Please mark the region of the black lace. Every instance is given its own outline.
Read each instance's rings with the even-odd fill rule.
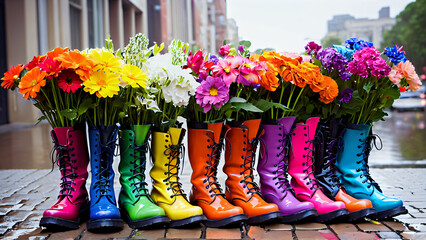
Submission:
[[[240,175],[244,175],[244,179],[239,182],[245,182],[245,186],[247,186],[247,194],[252,193],[258,193],[260,196],[260,192],[259,187],[255,181],[254,183],[254,175],[253,177],[254,168],[255,160],[254,162],[255,157],[256,149],[259,142],[265,146],[267,146],[266,145],[263,139],[259,138],[253,138],[252,140],[248,142],[248,144],[247,149],[243,148],[243,151],[247,151],[247,155],[241,157],[244,159],[244,163],[240,167],[244,168],[244,169],[240,174]],[[248,171],[248,174],[245,173]],[[247,130],[243,130],[243,132],[245,131]]]
[[[277,167],[277,170],[272,173],[276,176],[272,179],[274,180],[279,180],[274,185],[278,185],[277,189],[282,189],[281,192],[283,193],[287,191],[293,191],[290,184],[288,180],[288,162],[290,150],[290,149],[294,148],[292,146],[291,136],[293,132],[291,131],[287,134],[278,133],[281,138],[277,141],[279,141],[281,146],[277,147],[281,150],[277,155],[277,159],[281,156],[283,156],[275,167]]]
[[[149,191],[147,188],[147,184],[145,181],[146,159],[146,155],[148,147],[148,143],[147,142],[141,145],[134,144],[133,148],[135,153],[135,154],[131,153],[130,156],[134,158],[134,160],[130,162],[135,165],[134,166],[132,170],[133,175],[128,179],[134,181],[129,185],[134,187],[132,191],[132,194],[136,192],[135,197],[139,199],[135,200],[138,201],[141,196],[145,196],[150,198]]]
[[[220,159],[221,152],[224,146],[223,140],[221,139],[218,143],[214,141],[214,138],[207,134],[207,135],[210,139],[207,141],[214,143],[209,145],[208,144],[207,148],[211,149],[211,153],[206,156],[210,159],[209,160],[205,162],[209,165],[206,168],[207,172],[206,175],[207,179],[206,179],[202,182],[210,184],[205,188],[209,189],[210,197],[213,197],[217,195],[225,195],[222,191],[221,186],[218,181],[217,176],[217,172],[218,166]]]
[[[169,186],[167,190],[171,189],[172,190],[174,194],[173,193],[170,197],[180,196],[178,195],[184,196],[186,195],[182,189],[182,185],[179,180],[179,176],[178,175],[180,167],[180,157],[185,155],[185,148],[183,144],[180,144],[176,145],[169,145],[167,149],[164,151],[164,155],[166,155],[169,161],[170,162],[164,165],[168,167],[168,171],[165,173],[168,177],[162,181],[167,182],[168,182]],[[174,159],[176,160],[176,164],[171,164]],[[172,177],[176,179],[176,181],[171,181]],[[185,166],[182,166],[182,170],[183,168]],[[184,160],[181,161],[184,162]]]
[[[69,147],[74,143],[72,141],[67,143],[67,145],[61,145],[58,140],[56,134],[52,130],[51,134],[54,145],[54,149],[56,152],[56,159],[54,156],[54,151],[52,151],[51,160],[52,158],[52,169],[54,164],[58,165],[62,176],[61,181],[60,187],[61,189],[58,198],[62,198],[67,197],[70,202],[72,202],[70,198],[75,190],[72,186],[77,184],[73,181],[77,177],[77,173],[73,172],[76,167],[74,167],[70,158],[70,152],[74,149]]]
[[[361,168],[357,169],[357,172],[362,172],[361,178],[365,177],[365,178],[362,183],[366,183],[368,189],[372,186],[376,187],[380,192],[382,192],[381,188],[379,186],[371,176],[369,172],[368,158],[370,153],[374,146],[377,150],[381,150],[383,146],[382,140],[381,139],[378,135],[374,134],[371,134],[366,137],[365,141],[361,141],[363,140],[361,139],[358,140],[362,143],[357,147],[362,149],[362,152],[358,153],[357,155],[358,157],[363,156],[362,160],[355,162],[358,164],[362,164]],[[380,141],[380,148],[378,147],[376,141],[377,137]]]
[[[314,190],[311,196],[311,199],[317,190],[321,188],[317,181],[315,177],[311,177],[311,175],[314,176],[314,157],[313,155],[314,151],[313,147],[315,143],[315,137],[313,140],[309,140],[304,143],[309,144],[303,149],[308,151],[304,157],[306,158],[306,162],[302,163],[305,167],[306,168],[302,171],[307,174],[305,178],[303,180],[309,179],[307,185],[311,185],[309,190]]]
[[[112,198],[112,193],[109,191],[113,190],[110,186],[110,180],[109,182],[110,172],[110,168],[112,168],[112,164],[109,164],[110,161],[112,161],[112,156],[109,155],[108,151],[110,151],[114,146],[115,148],[115,139],[114,139],[106,143],[105,145],[101,143],[101,151],[100,155],[101,157],[106,156],[105,161],[101,161],[99,164],[99,170],[95,176],[97,180],[94,184],[94,189],[97,194],[96,196],[97,200],[95,204],[99,202],[102,197],[106,197],[109,202],[113,204],[115,204],[115,199]]]
[[[321,173],[317,174],[317,177],[324,177],[331,180],[330,184],[332,184],[331,188],[337,187],[342,188],[342,185],[339,180],[336,174],[336,162],[338,147],[339,143],[341,139],[341,136],[335,137],[331,137],[331,132],[329,127],[325,125],[321,125],[315,137],[315,151],[321,151],[321,153],[325,153],[323,157],[324,157],[325,162],[323,167]],[[325,135],[330,137],[327,138],[326,139]],[[323,147],[320,149],[318,148]]]

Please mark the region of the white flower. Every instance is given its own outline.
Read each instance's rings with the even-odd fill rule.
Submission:
[[[174,66],[172,63],[171,56],[168,52],[167,54],[158,54],[155,56],[148,59],[147,64],[147,68],[148,70],[147,75],[150,80],[150,82],[154,82],[160,85],[163,85],[165,81],[166,81],[168,77],[168,72],[167,74],[168,69]]]
[[[189,102],[190,96],[194,96],[197,88],[200,84],[194,78],[191,74],[191,69],[183,69],[177,66],[168,69],[169,78],[170,82],[167,86],[162,87],[164,98],[166,102],[172,102],[176,106],[186,106]]]
[[[137,98],[142,105],[145,105],[147,110],[151,110],[156,113],[157,112],[161,112],[160,108],[158,106],[157,102],[154,100],[156,99],[144,98],[141,96],[137,96]]]

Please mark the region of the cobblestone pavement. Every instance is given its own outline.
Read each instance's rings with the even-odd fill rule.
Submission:
[[[39,221],[44,210],[55,203],[59,185],[59,173],[56,168],[52,173],[49,169],[43,170],[28,169],[24,170],[0,170],[0,238],[9,239],[130,239],[154,239],[158,238],[179,239],[274,239],[405,239],[426,239],[426,185],[424,179],[426,168],[389,168],[383,169],[371,168],[372,175],[381,186],[386,195],[400,197],[410,213],[397,217],[392,221],[375,222],[369,221],[358,223],[344,223],[330,224],[310,223],[290,225],[277,223],[263,226],[252,226],[240,228],[219,229],[202,227],[187,229],[134,230],[126,226],[121,232],[109,234],[95,234],[87,231],[85,222],[79,229],[65,232],[49,232],[38,227]],[[186,189],[190,186],[189,181],[189,171],[184,171],[182,181]],[[120,189],[117,181],[116,181],[116,192]],[[220,180],[225,181],[222,174]]]

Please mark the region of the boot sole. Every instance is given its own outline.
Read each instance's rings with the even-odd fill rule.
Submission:
[[[318,217],[317,211],[314,209],[309,209],[289,215],[283,215],[283,219],[282,217],[281,223],[292,223],[301,221],[305,221],[316,217],[317,215]]]
[[[132,220],[124,209],[120,209],[121,214],[125,222],[128,223],[129,227],[136,229],[141,229],[147,227],[154,228],[158,227],[162,227],[166,225],[170,222],[170,219],[165,215],[161,215],[147,218],[139,220]]]
[[[320,214],[314,219],[318,222],[324,222],[335,221],[341,218],[346,217],[349,213],[350,212],[346,209],[340,209],[327,213],[323,214]]]
[[[377,212],[374,214],[369,216],[373,219],[377,219],[381,220],[389,218],[402,214],[407,214],[408,212],[408,210],[403,206],[399,206],[401,207],[398,207],[390,209],[383,211]]]
[[[215,220],[207,220],[204,224],[205,226],[215,228],[229,226],[238,225],[242,222],[248,220],[248,219],[247,215],[243,214],[240,214],[221,219]]]
[[[282,218],[282,215],[280,211],[275,211],[273,212],[272,212],[265,214],[252,217],[249,217],[247,221],[247,224],[252,225],[266,224],[267,223],[273,221],[277,219]]]
[[[53,217],[42,217],[39,224],[40,227],[44,227],[50,230],[51,231],[60,231],[77,229],[79,228],[81,223],[86,221],[89,219],[90,209],[89,204],[87,203],[86,202],[80,211],[79,214],[80,217],[76,221]]]
[[[189,226],[194,225],[207,220],[205,216],[203,215],[196,215],[194,216],[182,219],[176,220],[171,220],[169,226],[170,227],[178,227]]]
[[[355,222],[364,218],[365,217],[375,214],[376,214],[376,212],[374,208],[365,208],[367,209],[362,209],[354,212],[350,212],[348,215],[348,221],[351,222]]]
[[[119,231],[123,229],[124,225],[123,221],[120,219],[99,219],[97,220],[90,220],[87,224],[87,229],[92,232],[115,232]]]

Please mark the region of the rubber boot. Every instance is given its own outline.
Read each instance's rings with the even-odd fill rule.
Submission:
[[[317,216],[317,212],[313,204],[309,202],[300,202],[295,196],[293,190],[290,185],[287,174],[288,168],[288,161],[290,145],[289,146],[290,132],[296,118],[294,117],[288,117],[277,120],[277,124],[263,124],[262,127],[264,131],[262,138],[266,144],[260,146],[260,151],[261,155],[257,169],[260,177],[260,190],[266,201],[277,204],[283,216],[282,221],[284,223],[290,223],[309,219]]]
[[[101,125],[97,126],[89,125],[90,156],[90,160],[92,175],[92,180],[90,190],[90,219],[87,225],[88,231],[99,232],[112,232],[121,230],[124,224],[121,218],[120,212],[117,207],[114,190],[114,182],[113,159],[118,129],[117,125],[113,125],[105,126]]]
[[[130,129],[124,129],[120,130],[120,154],[121,158],[119,166],[121,189],[119,197],[119,203],[121,215],[131,228],[141,228],[161,226],[168,224],[170,220],[166,215],[164,210],[156,205],[150,195],[145,180],[146,158],[146,154],[148,147],[148,141],[150,125],[135,125]]]
[[[297,123],[291,138],[292,142],[292,146],[290,150],[289,169],[289,173],[292,177],[291,184],[295,192],[298,199],[302,201],[308,201],[313,203],[318,213],[315,221],[322,222],[330,221],[348,214],[348,210],[345,208],[345,204],[340,201],[334,201],[328,198],[323,192],[314,175],[314,167],[313,144],[316,130],[319,119],[318,117],[308,118],[305,124],[301,123]]]
[[[254,182],[254,178],[253,174],[255,161],[255,156],[257,144],[260,140],[259,135],[260,120],[248,120],[241,124],[237,122],[232,122],[225,127],[228,128],[226,133],[225,164],[223,169],[227,176],[226,182],[226,198],[233,204],[242,208],[248,217],[247,223],[254,225],[261,224],[273,221],[278,220],[282,217],[278,207],[276,204],[266,202],[261,195],[258,185]]]
[[[402,201],[398,199],[385,196],[376,182],[372,178],[369,173],[368,159],[371,149],[371,144],[374,138],[374,145],[375,143],[375,136],[370,135],[370,125],[364,124],[348,124],[347,128],[344,130],[342,151],[340,151],[338,155],[337,166],[340,173],[340,179],[348,194],[359,199],[367,199],[371,201],[377,213],[369,217],[380,219],[384,219],[408,212],[403,205]]]
[[[242,208],[230,204],[225,198],[217,179],[217,170],[223,146],[223,136],[221,135],[223,123],[204,124],[200,123],[189,124],[188,135],[188,154],[192,169],[191,182],[193,186],[190,195],[190,202],[199,206],[203,209],[203,213],[207,218],[205,225],[208,227],[221,227],[233,225],[239,225],[239,223],[248,219]]]
[[[87,168],[89,161],[86,138],[86,133],[82,130],[77,130],[72,127],[61,127],[52,129],[51,135],[56,153],[56,163],[59,167],[61,174],[61,179],[60,190],[57,202],[50,208],[44,211],[43,216],[40,221],[40,226],[45,227],[51,230],[57,230],[78,229],[81,222],[87,220],[89,216],[89,203],[88,194],[85,186],[88,175]]]
[[[342,123],[342,119],[336,119],[332,118],[327,120],[320,120],[316,134],[315,149],[315,176],[323,190],[326,196],[333,200],[345,202],[344,203],[349,212],[347,221],[357,221],[376,212],[371,202],[366,199],[356,199],[347,194],[339,180],[336,173],[337,168],[336,165],[336,155],[341,141],[339,141],[342,132],[344,128],[344,124]]]
[[[186,130],[179,128],[170,128],[167,133],[159,132],[153,132],[152,141],[152,154],[154,165],[150,172],[151,177],[153,181],[153,188],[151,196],[158,205],[163,208],[170,219],[171,219],[169,227],[178,227],[196,224],[206,220],[202,210],[200,207],[191,205],[186,199],[186,195],[181,188],[181,183],[178,176],[181,162],[181,154],[183,154],[183,146],[182,141]]]

